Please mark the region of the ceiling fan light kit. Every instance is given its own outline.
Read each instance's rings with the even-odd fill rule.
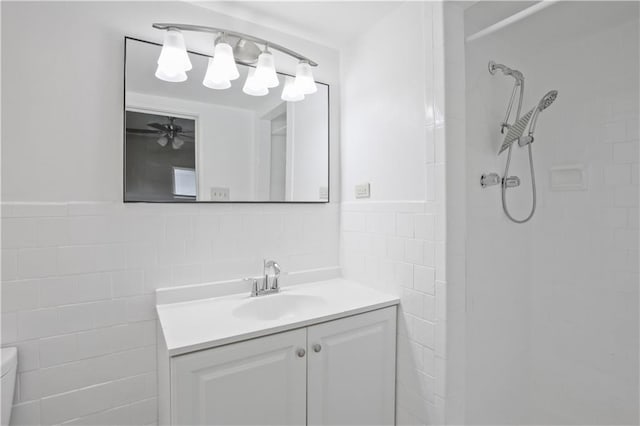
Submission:
[[[171,147],[175,150],[180,149],[184,144],[186,139],[193,139],[193,131],[183,130],[182,126],[175,123],[176,117],[166,117],[170,121],[166,124],[156,123],[148,123],[147,126],[155,130],[147,129],[126,128],[126,131],[130,133],[149,136],[153,135],[157,135],[159,136],[156,142],[162,147],[166,147],[170,141],[171,143]]]
[[[217,90],[224,90],[231,87],[231,81],[240,78],[236,63],[257,66],[250,68],[243,87],[243,92],[252,96],[263,96],[269,93],[269,89],[277,87],[279,82],[275,66],[275,60],[270,50],[275,50],[298,60],[295,79],[287,78],[282,91],[281,100],[292,102],[303,100],[305,95],[311,94],[317,91],[311,67],[316,67],[317,63],[296,52],[272,42],[243,33],[210,27],[193,25],[168,23],[154,23],[152,27],[165,31],[163,47],[157,62],[158,66],[155,75],[160,80],[175,83],[187,81],[187,74],[192,68],[182,31],[187,31],[214,34],[214,55],[209,60],[203,83],[205,87]],[[229,43],[231,39],[236,40],[233,48]],[[260,45],[264,46],[261,50]]]

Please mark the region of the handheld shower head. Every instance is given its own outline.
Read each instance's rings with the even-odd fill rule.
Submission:
[[[556,99],[558,94],[557,90],[552,90],[543,96],[538,105],[538,111],[542,111],[550,106]]]
[[[530,122],[528,135],[533,137],[533,135],[539,114],[541,112],[550,106],[556,99],[558,94],[558,90],[551,90],[543,96],[538,105],[532,117]]]
[[[508,132],[499,151],[499,154],[508,149],[513,142],[517,141],[521,147],[532,142],[536,123],[539,113],[550,106],[554,102],[557,97],[558,92],[555,89],[545,94],[536,107],[532,109],[524,115],[515,123],[510,127]],[[522,137],[528,124],[529,126],[528,137]]]

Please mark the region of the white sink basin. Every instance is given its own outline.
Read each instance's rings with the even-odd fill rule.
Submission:
[[[383,293],[348,280],[338,278],[330,280],[284,287],[276,294],[252,297],[246,292],[216,297],[211,297],[157,305],[157,311],[166,347],[171,357],[195,351],[224,345],[240,341],[308,326],[397,304],[399,300],[397,296]]]
[[[322,297],[297,294],[287,294],[279,293],[275,294],[255,297],[234,308],[231,313],[238,318],[243,318],[261,320],[277,320],[297,315],[326,305],[327,303]]]

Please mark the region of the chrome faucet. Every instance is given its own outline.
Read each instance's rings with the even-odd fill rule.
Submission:
[[[277,262],[273,260],[266,261],[266,258],[263,262],[263,271],[264,277],[263,286],[263,290],[271,289],[276,293],[279,289],[279,284],[278,282],[281,270]],[[274,273],[272,283],[269,288],[269,269],[272,269]]]
[[[281,269],[277,262],[271,260],[267,261],[266,258],[263,262],[263,276],[255,278],[245,278],[245,281],[250,282],[252,287],[251,294],[252,297],[275,293],[279,292],[279,278]],[[273,275],[271,281],[269,273],[273,269]]]

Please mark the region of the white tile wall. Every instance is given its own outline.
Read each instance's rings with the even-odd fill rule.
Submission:
[[[365,163],[357,158],[368,158],[393,147],[417,158],[422,158],[420,181],[409,182],[389,176],[390,183],[413,186],[398,192],[385,193],[386,186],[381,189],[382,195],[373,201],[351,201],[342,203],[342,263],[344,275],[375,287],[397,293],[401,298],[398,345],[397,424],[405,425],[444,424],[446,388],[446,281],[444,169],[445,154],[443,74],[442,4],[438,2],[404,4],[362,36],[351,49],[357,55],[358,63],[345,63],[345,73],[357,75],[357,70],[367,69],[368,79],[385,74],[378,63],[368,63],[368,49],[380,49],[379,44],[370,41],[391,38],[401,26],[398,34],[420,32],[423,40],[415,40],[425,51],[424,65],[416,61],[414,71],[401,80],[389,83],[395,86],[393,93],[380,90],[376,102],[394,105],[397,99],[412,99],[408,94],[423,93],[410,108],[419,112],[425,126],[412,132],[397,132],[411,117],[399,117],[383,110],[373,111],[363,121],[362,113],[368,109],[359,102],[369,102],[359,89],[366,81],[345,80],[354,86],[346,87],[342,109],[348,118],[342,122],[347,135],[352,134],[368,140],[367,136],[393,134],[397,137],[376,142],[385,145],[384,149],[357,153],[358,144],[349,138],[343,139],[349,154],[344,161],[345,174],[354,173],[359,177],[348,176],[342,183],[372,180],[372,194],[376,191],[376,179],[380,173],[374,164],[385,163],[386,171],[400,172],[404,165],[381,157]],[[423,197],[412,201],[394,201],[399,193],[409,193],[422,187]],[[347,121],[353,108],[359,120]],[[343,187],[343,193],[352,193],[351,188]]]
[[[254,22],[245,21],[185,2],[153,2],[53,2],[49,3],[17,2],[2,3],[3,65],[3,76],[12,82],[2,91],[3,102],[13,106],[3,110],[2,191],[2,204],[2,345],[16,345],[19,349],[19,370],[13,424],[50,424],[69,421],[78,424],[143,424],[156,422],[156,390],[140,385],[154,376],[155,320],[153,294],[155,288],[239,277],[260,272],[262,257],[274,257],[288,271],[338,265],[339,209],[337,205],[306,206],[218,205],[214,206],[142,205],[121,205],[122,143],[122,51],[124,35],[161,42],[161,34],[150,26],[150,13],[184,22],[205,21],[217,26],[257,33],[314,57],[320,64],[314,76],[332,85],[331,123],[339,123],[339,51]],[[339,198],[339,128],[331,126],[331,195]],[[74,132],[49,132],[50,124],[67,120],[74,117]],[[198,51],[210,49],[210,39],[187,35],[189,46]],[[48,67],[51,83],[33,77],[33,71],[55,62],[65,67]],[[295,63],[280,62],[283,71],[291,71]],[[71,47],[54,53],[53,45]],[[128,369],[117,370],[118,363],[129,363]],[[32,125],[34,114],[40,117],[39,125]]]
[[[638,7],[631,4],[599,2],[580,3],[559,2],[556,6],[466,46],[466,136],[462,156],[448,156],[447,170],[459,166],[458,158],[466,158],[467,180],[448,182],[448,195],[465,193],[465,217],[455,218],[455,210],[447,210],[449,223],[466,226],[467,240],[447,279],[448,308],[464,300],[467,309],[454,321],[466,323],[466,406],[460,406],[468,424],[638,424],[638,234],[638,185],[637,181],[638,147]],[[505,160],[494,153],[500,138],[496,125],[503,117],[512,82],[487,74],[486,65],[490,59],[521,69],[526,76],[525,107],[536,102],[549,89],[559,90],[558,100],[539,117],[533,149],[538,187],[538,210],[530,223],[518,226],[505,219],[500,203],[499,190],[479,189],[478,178],[482,172],[503,170]],[[559,191],[549,188],[549,171],[554,166],[584,164],[589,183],[585,191]],[[515,150],[511,173],[524,177],[523,188],[529,187],[525,150]],[[510,206],[522,216],[530,204],[529,191],[512,192]],[[467,269],[466,293],[453,292],[460,277],[452,272]],[[583,19],[558,27],[549,21],[560,16],[579,16]],[[487,13],[498,6],[479,3],[466,10],[468,19],[474,7]],[[591,65],[596,61],[620,72],[603,74]],[[528,36],[533,27],[548,29],[534,40]],[[591,16],[594,25],[577,28]],[[447,244],[455,245],[455,235],[448,235]]]
[[[158,287],[227,279],[260,272],[262,257],[275,257],[286,271],[338,266],[338,227],[339,211],[337,205],[243,206],[198,206],[142,205],[114,203],[5,203],[2,207],[2,346],[18,346],[19,360],[18,382],[12,424],[151,424],[156,422],[156,322],[153,291]],[[253,238],[268,230],[268,239]]]

